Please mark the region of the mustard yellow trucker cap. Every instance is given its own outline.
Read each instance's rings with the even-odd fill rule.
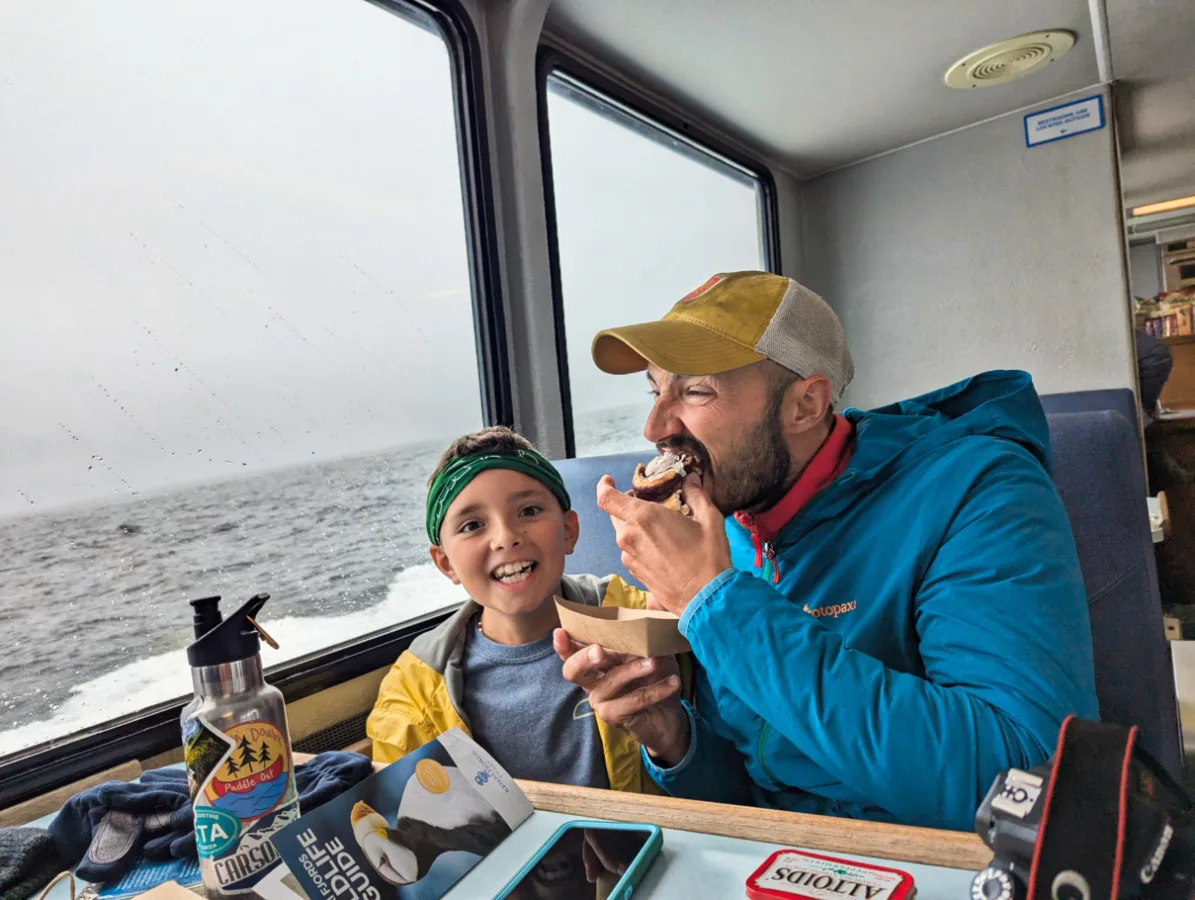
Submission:
[[[854,366],[839,318],[822,298],[794,280],[761,271],[719,273],[680,300],[660,320],[599,331],[592,344],[592,357],[599,369],[615,375],[643,371],[650,364],[677,375],[713,375],[769,359],[802,376],[824,375],[830,383],[836,404],[854,376]]]

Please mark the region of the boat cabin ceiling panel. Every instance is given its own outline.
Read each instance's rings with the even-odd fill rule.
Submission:
[[[934,0],[754,0],[742,3],[723,0],[552,0],[545,25],[549,32],[635,77],[669,97],[701,111],[711,122],[744,139],[802,179],[1098,82],[1098,72],[1087,0],[1035,0],[1031,3],[941,2]],[[943,76],[950,65],[981,46],[1040,29],[1068,29],[1078,36],[1072,51],[1035,73],[1002,85],[963,90],[946,87]]]
[[[1114,75],[1119,79],[1117,112],[1121,130],[1123,192],[1128,207],[1195,193],[1195,3],[1190,0],[1106,0]]]
[[[629,74],[660,94],[692,109],[802,179],[965,126],[1096,85],[1101,81],[1088,0],[1039,0],[1005,3],[918,0],[751,0],[551,0],[545,27],[551,35]],[[1195,185],[1195,3],[1190,0],[1105,0],[1113,79],[1119,82],[1117,111],[1122,127],[1125,198],[1129,206],[1191,192]],[[1068,29],[1078,37],[1073,50],[1044,68],[1006,84],[966,90],[947,88],[942,77],[950,65],[970,52],[995,41],[1041,29]]]

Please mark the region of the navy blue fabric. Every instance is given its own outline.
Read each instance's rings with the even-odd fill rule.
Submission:
[[[154,860],[197,857],[187,775],[184,770],[167,768],[144,772],[137,782],[108,782],[74,796],[66,802],[48,828],[60,855],[72,865],[78,865],[77,874],[86,881],[109,882],[120,878],[141,855]],[[372,764],[367,756],[344,751],[329,751],[318,755],[308,762],[294,767],[301,812],[310,812],[372,774]],[[115,809],[146,819],[156,814],[169,813],[169,826],[142,834],[134,851],[109,865],[98,864],[87,856],[96,830],[107,814]]]
[[[1181,776],[1181,755],[1172,665],[1163,629],[1161,603],[1145,499],[1146,490],[1136,429],[1120,412],[1107,410],[1048,415],[1055,465],[1054,480],[1066,507],[1077,546],[1088,599],[1095,664],[1096,685],[1103,721],[1141,727],[1141,745],[1174,775]]]
[[[1133,429],[1139,428],[1139,418],[1138,403],[1133,391],[1127,388],[1094,390],[1040,395],[1040,401],[1047,416],[1063,413],[1074,413],[1110,410],[1118,412],[1128,421]]]
[[[635,465],[650,458],[650,453],[629,453],[612,455],[560,460],[554,461],[564,480],[580,521],[580,537],[574,553],[566,559],[566,574],[618,575],[630,584],[643,587],[623,566],[620,551],[615,542],[614,531],[609,516],[598,508],[596,502],[596,484],[603,474],[611,474],[620,490],[629,490]]]
[[[185,772],[179,772],[183,776],[181,784],[124,782],[107,782],[73,797],[66,802],[48,828],[60,854],[73,865],[79,864],[81,878],[100,881],[112,880],[128,869],[136,858],[136,852],[116,865],[96,866],[86,857],[96,829],[109,811],[118,810],[144,817],[154,813],[176,811],[185,806],[191,809]]]
[[[1138,374],[1142,408],[1152,414],[1156,409],[1158,400],[1172,370],[1173,358],[1168,346],[1163,341],[1142,331],[1135,333]]]

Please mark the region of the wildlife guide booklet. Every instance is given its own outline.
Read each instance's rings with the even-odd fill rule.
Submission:
[[[532,805],[506,771],[460,729],[453,729],[384,768],[342,795],[294,821],[270,837],[274,847],[310,900],[437,900],[532,813]]]

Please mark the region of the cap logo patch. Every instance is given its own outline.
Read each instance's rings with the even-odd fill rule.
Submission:
[[[709,279],[703,284],[680,299],[679,303],[687,303],[695,299],[708,291],[723,279],[721,275],[715,275]]]

